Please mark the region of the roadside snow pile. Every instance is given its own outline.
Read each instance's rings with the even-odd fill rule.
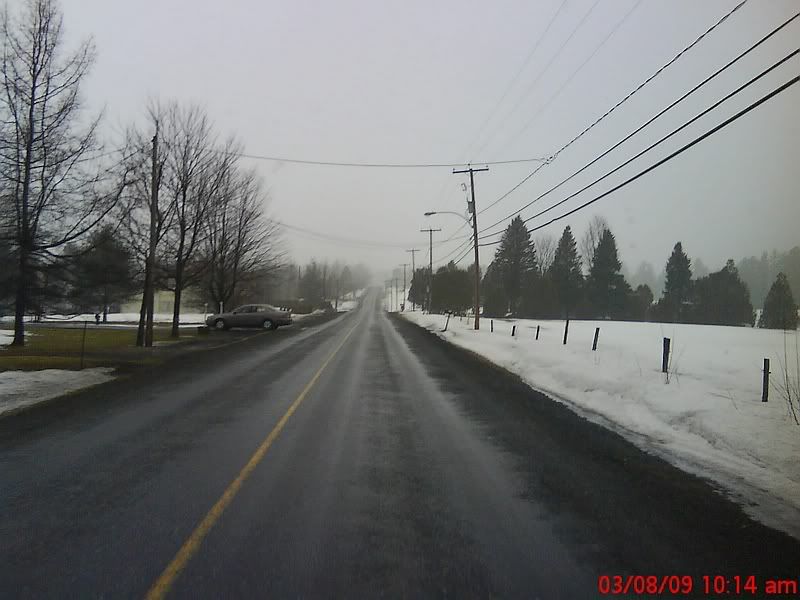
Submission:
[[[63,395],[67,393],[108,381],[113,379],[113,368],[93,368],[80,371],[74,371],[53,369],[37,371],[10,371],[0,372],[0,415]]]
[[[13,340],[13,330],[8,330],[0,329],[0,346],[4,346],[10,344]]]
[[[682,469],[711,479],[755,517],[800,539],[800,430],[789,413],[786,401],[774,385],[767,403],[761,403],[763,358],[770,358],[773,384],[784,378],[783,364],[790,365],[791,377],[797,377],[797,334],[751,328],[601,321],[570,321],[568,344],[563,346],[564,321],[494,320],[494,333],[490,332],[490,319],[483,319],[480,331],[471,330],[471,320],[451,317],[447,332],[442,332],[446,317],[406,311],[403,316],[443,338],[478,354],[522,377],[527,383],[587,418],[613,429],[643,449],[653,452]],[[662,337],[671,337],[672,351],[669,384],[661,370]],[[591,352],[595,327],[600,327],[598,350]],[[535,340],[537,324],[541,327],[539,341]],[[516,337],[511,338],[511,329],[516,324]]]
[[[292,321],[295,322],[302,320],[309,317],[324,314],[326,311],[322,309],[317,309],[312,312],[305,314],[300,314],[292,313]]]

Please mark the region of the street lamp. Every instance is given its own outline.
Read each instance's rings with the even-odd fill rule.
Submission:
[[[477,227],[473,227],[474,239],[473,241],[474,245],[476,258],[474,267],[475,269],[475,301],[474,310],[475,314],[474,327],[475,331],[479,329],[480,294],[480,271],[477,259],[478,255],[478,248]],[[439,214],[448,214],[455,215],[463,219],[469,225],[474,223],[467,217],[459,213],[452,211],[429,211],[424,213],[424,216],[428,217]],[[475,217],[473,212],[473,219]]]

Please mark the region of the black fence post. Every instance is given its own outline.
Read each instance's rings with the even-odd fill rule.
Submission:
[[[671,341],[670,338],[664,337],[663,340],[662,365],[662,373],[667,373],[669,364],[670,345]]]
[[[493,320],[490,320],[490,332],[492,332],[494,331]]]
[[[536,337],[535,339],[538,340],[539,338],[540,326],[538,325],[537,324]]]
[[[84,325],[83,329],[81,349],[80,364],[80,370],[83,370],[84,366],[84,359],[85,351],[86,337],[88,321],[84,321]]]
[[[516,325],[513,325],[512,328],[511,336],[514,337],[515,337],[516,327]]]
[[[597,347],[600,328],[598,326],[595,330],[594,338],[593,340],[592,351],[596,351]]]
[[[762,402],[767,402],[768,400],[769,383],[770,367],[770,358],[764,358],[763,365],[762,392]]]
[[[569,319],[566,319],[563,340],[563,345],[567,344],[568,335],[569,323]]]
[[[447,317],[445,327],[444,326],[443,332],[446,332],[449,324],[450,314],[449,312],[447,315]]]

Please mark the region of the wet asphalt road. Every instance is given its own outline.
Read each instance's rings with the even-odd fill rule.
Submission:
[[[194,547],[194,553],[168,579],[168,597],[195,598],[250,597],[445,597],[596,598],[599,574],[701,574],[796,576],[799,542],[754,523],[703,482],[635,449],[616,435],[583,420],[491,366],[382,311],[377,293],[371,292],[360,309],[306,331],[279,330],[81,394],[62,404],[0,421],[0,597],[143,597],[299,396],[303,398],[269,448]]]

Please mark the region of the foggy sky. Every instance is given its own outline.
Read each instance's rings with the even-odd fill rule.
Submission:
[[[148,97],[201,103],[223,133],[237,133],[249,153],[336,161],[404,163],[482,161],[547,156],[596,119],[737,3],[733,1],[643,0],[611,39],[527,129],[530,119],[616,25],[636,0],[602,0],[548,70],[542,70],[594,1],[569,0],[503,103],[497,103],[562,0],[501,2],[357,2],[353,0],[284,2],[169,0],[154,1],[62,0],[69,40],[93,34],[99,56],[83,93],[92,111],[105,108],[105,133],[111,143],[125,124],[141,117]],[[800,245],[800,85],[794,87],[676,159],[584,211],[542,230],[557,237],[568,223],[579,237],[592,214],[603,214],[616,234],[622,260],[632,272],[642,259],[661,269],[675,241],[715,271],[732,258]],[[409,259],[406,248],[422,248],[416,260],[427,262],[427,237],[419,228],[442,227],[439,241],[453,235],[461,224],[457,216],[422,217],[429,210],[465,211],[464,178],[448,169],[362,169],[247,161],[257,166],[271,194],[270,214],[278,220],[344,238],[397,246],[383,247],[325,241],[286,230],[285,243],[294,260],[323,259],[362,260],[376,268],[390,268]],[[479,228],[499,220],[582,166],[798,10],[796,0],[751,1],[733,17],[512,195],[479,216]],[[530,215],[608,171],[792,50],[800,36],[797,22],[579,177],[521,214]],[[557,215],[634,174],[797,74],[800,62],[796,57],[751,88],[731,100],[660,148],[550,214]],[[491,203],[536,167],[536,163],[495,167],[476,176],[478,209]],[[434,261],[452,251],[462,240],[434,247]],[[489,264],[494,248],[483,248],[482,268]]]

